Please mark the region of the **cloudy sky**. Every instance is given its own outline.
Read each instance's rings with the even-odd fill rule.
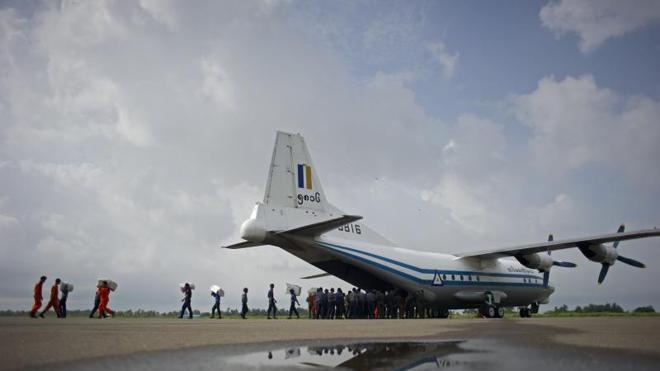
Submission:
[[[660,226],[660,2],[651,0],[626,2],[581,0],[492,2],[396,1],[196,1],[133,1],[2,1],[0,12],[0,309],[28,309],[33,285],[39,275],[58,276],[77,285],[69,303],[72,308],[89,308],[97,276],[111,277],[120,283],[112,307],[169,310],[179,307],[178,282],[189,280],[200,286],[192,306],[208,311],[207,286],[220,283],[228,293],[223,306],[236,307],[242,286],[252,289],[252,306],[265,306],[266,284],[338,285],[334,278],[302,283],[299,278],[319,271],[272,246],[230,252],[217,246],[239,241],[238,228],[262,195],[276,129],[304,134],[330,202],[349,213],[363,215],[366,223],[402,246],[427,251],[460,252],[542,241],[552,232],[557,238],[614,232],[621,222],[631,229]],[[551,279],[558,288],[551,305],[617,302],[627,308],[651,304],[660,308],[660,238],[621,243],[620,252],[649,264],[644,271],[617,263],[601,287],[596,284],[599,267],[572,250],[555,254],[580,265],[576,270],[554,270]]]

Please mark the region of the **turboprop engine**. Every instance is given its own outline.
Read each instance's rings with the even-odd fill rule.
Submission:
[[[534,254],[524,255],[515,255],[516,259],[523,265],[528,268],[532,269],[536,269],[540,272],[544,272],[549,271],[552,266],[553,266],[554,260],[550,255],[547,255],[535,253]]]
[[[619,244],[619,241],[615,241],[612,246],[606,246],[602,244],[597,244],[585,246],[578,246],[578,247],[585,257],[592,261],[603,264],[598,278],[598,283],[601,284],[606,276],[610,266],[614,265],[617,260],[629,265],[640,268],[645,268],[644,264],[636,260],[619,255],[617,248]],[[621,233],[625,231],[625,226],[621,225],[617,231],[617,233]]]
[[[520,254],[514,256],[523,266],[532,269],[536,269],[540,272],[544,273],[544,277],[543,282],[544,286],[548,287],[549,275],[550,269],[554,266],[567,267],[572,268],[576,267],[576,263],[554,260],[551,256],[550,250],[548,250],[547,255],[538,253],[524,255]],[[553,236],[551,233],[548,237],[549,242],[553,241]]]

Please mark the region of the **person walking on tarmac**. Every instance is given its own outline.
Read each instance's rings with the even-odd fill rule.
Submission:
[[[217,309],[218,315],[218,319],[222,319],[220,308],[220,296],[219,292],[216,292],[212,291],[210,295],[214,298],[215,302],[212,308],[212,313],[211,318],[215,318],[215,312]]]
[[[248,301],[248,295],[247,297],[248,289],[248,288],[244,288],[243,291],[241,298],[242,307],[240,315],[242,319],[246,319],[246,316],[249,310],[247,305]]]
[[[295,313],[297,318],[299,319],[300,317],[298,312],[296,308],[296,305],[300,306],[300,303],[299,303],[296,295],[294,289],[290,289],[291,301],[291,302],[288,319],[292,319],[292,314]]]
[[[35,285],[33,295],[34,293],[34,303],[32,309],[30,313],[30,317],[35,318],[37,317],[36,314],[41,307],[43,298],[42,293],[42,291],[43,285],[47,278],[46,276],[41,276],[39,280]]]
[[[277,309],[276,304],[276,300],[274,299],[274,295],[273,291],[274,289],[274,285],[275,284],[271,283],[270,288],[267,295],[269,304],[267,312],[267,319],[271,319],[270,314],[272,310],[273,315],[272,319],[277,319],[276,317]]]
[[[47,305],[44,309],[39,316],[44,319],[44,313],[48,312],[51,307],[54,309],[58,318],[60,317],[60,312],[58,296],[59,285],[61,281],[59,278],[57,278],[54,285],[51,288],[50,295],[50,299]]]
[[[107,314],[114,316],[114,312],[108,307],[109,301],[110,289],[107,281],[103,281],[101,286],[98,290],[99,296],[99,301],[100,301],[98,309],[99,313],[99,319],[107,317]]]
[[[193,312],[191,306],[192,289],[189,283],[185,283],[183,290],[184,292],[184,297],[182,300],[183,303],[180,314],[177,318],[183,318],[186,308],[189,312],[189,319],[193,319]]]
[[[65,283],[61,285],[61,289],[62,295],[59,301],[60,314],[60,318],[66,318],[67,314],[66,303],[68,298],[69,290],[69,285]]]
[[[89,316],[89,318],[93,318],[95,314],[99,307],[100,303],[100,293],[99,289],[101,288],[97,288],[97,290],[95,294],[94,305]]]

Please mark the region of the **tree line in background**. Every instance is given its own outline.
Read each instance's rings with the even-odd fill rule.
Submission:
[[[577,306],[571,311],[566,304],[558,307],[556,305],[553,310],[545,312],[547,314],[576,313],[655,313],[655,309],[651,306],[646,306],[638,307],[629,312],[627,312],[619,305],[615,303],[608,303],[604,304],[590,304],[583,306]]]

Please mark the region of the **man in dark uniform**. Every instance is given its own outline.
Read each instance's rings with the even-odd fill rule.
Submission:
[[[94,305],[89,316],[89,318],[93,318],[100,304],[100,294],[98,288],[95,294]]]
[[[290,289],[291,301],[291,302],[288,319],[292,319],[292,314],[295,313],[297,318],[299,319],[300,317],[298,312],[296,308],[296,305],[300,305],[295,294],[295,293],[294,289]]]
[[[219,292],[216,292],[212,291],[211,294],[215,301],[213,306],[212,309],[212,313],[211,318],[215,318],[215,312],[217,309],[218,315],[218,319],[221,319],[220,302],[220,296]]]
[[[272,310],[273,315],[272,319],[276,319],[277,308],[275,304],[276,304],[276,300],[274,298],[274,294],[273,292],[274,288],[274,284],[272,283],[271,282],[270,287],[267,296],[269,304],[267,312],[267,318],[271,320],[271,318],[270,314]]]
[[[65,283],[61,285],[60,290],[62,292],[62,296],[60,298],[59,302],[60,312],[61,318],[66,318],[67,314],[66,303],[68,298],[69,290],[69,284]]]
[[[345,296],[341,288],[337,288],[336,299],[336,311],[335,318],[339,318],[340,319],[344,316],[345,308]]]
[[[191,306],[192,289],[189,283],[185,283],[183,290],[184,292],[184,297],[182,300],[183,303],[180,314],[177,318],[183,318],[186,308],[189,312],[189,319],[193,319],[193,312]]]
[[[336,294],[334,288],[331,288],[329,293],[328,296],[328,318],[330,319],[334,319],[336,311]]]
[[[325,289],[322,294],[321,299],[321,312],[323,320],[328,318],[329,296],[329,290]]]
[[[249,288],[244,288],[243,291],[241,298],[242,307],[240,315],[242,319],[246,319],[246,316],[249,310],[247,305],[248,301],[248,295],[247,297],[248,289]]]

